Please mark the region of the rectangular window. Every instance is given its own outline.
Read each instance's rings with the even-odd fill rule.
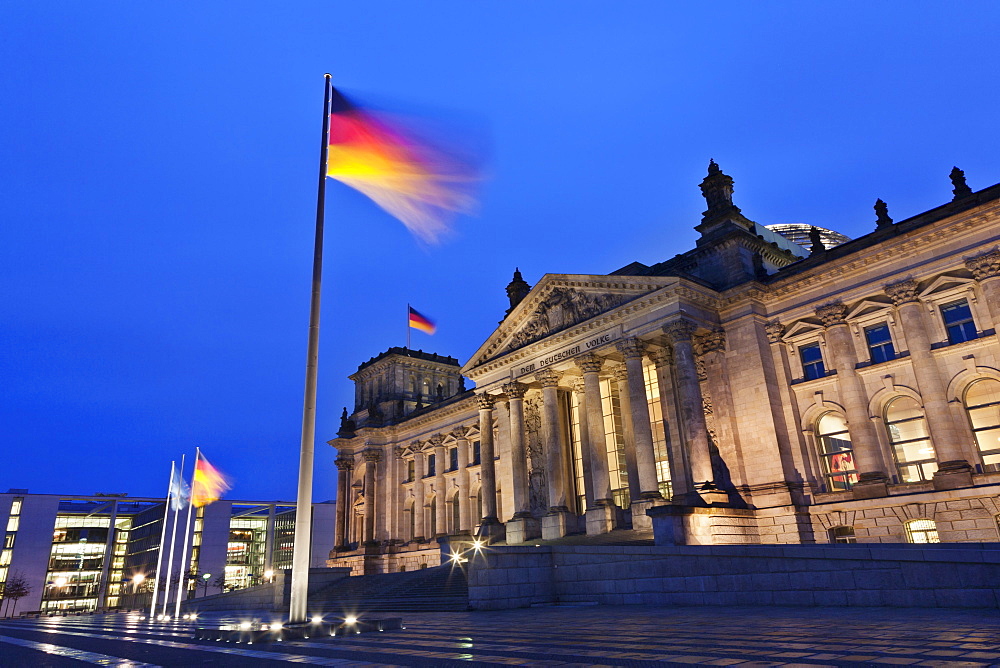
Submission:
[[[413,482],[415,478],[415,461],[411,459],[407,461],[407,482]]]
[[[12,503],[11,509],[9,515],[15,516],[20,514],[23,500],[23,498],[15,498]]]
[[[879,325],[866,328],[864,331],[872,363],[876,364],[892,360],[896,357],[892,340],[888,325],[884,323]]]
[[[15,543],[16,533],[11,532],[6,534],[5,536],[4,549],[9,549],[13,548]]]
[[[14,515],[13,517],[9,517],[7,526],[6,531],[10,532],[14,532],[18,530],[19,524],[19,517]]]
[[[941,306],[941,312],[947,332],[949,343],[954,344],[976,339],[978,335],[968,302],[965,299]]]
[[[799,351],[805,380],[811,380],[824,377],[826,374],[819,342],[799,347]]]
[[[481,442],[476,440],[473,444],[473,465],[477,465],[481,464]]]
[[[458,469],[458,448],[456,447],[450,449],[449,453],[450,459],[450,470],[454,471]]]
[[[427,471],[426,476],[432,476],[436,475],[436,459],[435,455],[431,454],[427,456]]]

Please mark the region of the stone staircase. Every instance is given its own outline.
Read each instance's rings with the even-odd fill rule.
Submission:
[[[584,534],[572,534],[556,539],[545,540],[541,539],[530,539],[524,543],[517,543],[510,545],[518,547],[522,546],[575,545],[598,546],[651,546],[655,544],[652,531],[647,531],[628,529],[616,529],[607,533],[591,536]]]
[[[310,607],[333,613],[342,611],[346,613],[399,611],[465,611],[468,607],[468,588],[466,574],[462,568],[447,564],[442,566],[406,572],[349,577],[310,594]]]

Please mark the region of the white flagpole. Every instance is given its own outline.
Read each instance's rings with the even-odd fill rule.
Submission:
[[[168,484],[168,493],[165,502],[165,506],[162,524],[161,535],[159,544],[155,576],[153,579],[153,591],[150,609],[150,619],[152,620],[155,616],[158,588],[158,583],[161,570],[163,554],[163,549],[165,541],[167,520],[173,494],[173,479],[176,462],[172,460],[171,467],[170,480]]]
[[[161,614],[166,615],[169,600],[170,586],[170,580],[172,575],[173,559],[176,539],[179,509],[174,505],[173,522],[169,553],[168,554],[168,562],[164,592],[164,600]],[[183,470],[185,457],[182,453],[182,459],[179,471],[180,478],[183,479]]]
[[[187,555],[189,541],[192,509],[192,505],[190,495],[187,504],[187,517],[185,527],[183,548],[181,554],[181,561],[178,572],[179,578],[175,608],[175,618],[180,616],[180,611],[182,599],[182,591],[186,590],[185,576],[189,567],[189,561]],[[197,466],[200,456],[200,448],[196,446],[196,457],[194,470],[197,470]],[[194,481],[194,473],[192,473],[192,492]]]
[[[411,334],[410,317],[410,305],[411,304],[407,303],[407,312],[406,329],[407,333],[406,342],[407,340],[406,347],[409,351],[410,347],[410,338]]]

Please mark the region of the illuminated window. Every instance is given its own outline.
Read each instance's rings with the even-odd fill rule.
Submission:
[[[12,550],[3,550],[0,554],[0,566],[9,566],[11,562]]]
[[[941,306],[941,311],[948,337],[949,343],[954,344],[975,339],[979,336],[977,331],[968,302],[964,299]]]
[[[896,357],[889,328],[887,324],[883,323],[872,327],[865,328],[864,332],[872,363],[876,364],[892,360]]]
[[[655,366],[646,360],[643,366],[643,372],[653,440],[658,489],[664,498],[670,499],[672,495],[671,479],[667,448],[667,437],[660,399],[660,393]]]
[[[19,524],[19,517],[14,515],[13,517],[9,517],[7,526],[6,531],[10,532],[14,532],[18,530]]]
[[[583,514],[586,510],[586,484],[584,478],[584,474],[580,418],[583,408],[580,404],[580,395],[575,392],[570,394],[570,399],[568,403],[569,415],[569,432],[573,466],[573,476],[577,514]]]
[[[20,514],[23,501],[23,498],[13,498],[11,509],[9,515],[11,516],[15,516]]]
[[[1000,470],[1000,381],[992,379],[984,379],[973,382],[965,392],[964,402],[984,465],[989,470]]]
[[[921,519],[908,522],[905,525],[908,543],[939,543],[940,541],[936,527],[936,523],[932,520],[926,519]]]
[[[4,545],[4,549],[9,549],[13,548],[15,543],[16,533],[10,532],[11,533],[6,533],[5,538]]]
[[[841,416],[831,412],[823,415],[817,423],[817,436],[828,485],[829,491],[841,491],[850,489],[857,481],[857,471],[854,463],[852,446],[845,419]]]
[[[805,381],[825,377],[825,369],[819,342],[799,347],[799,353]]]
[[[853,526],[841,526],[830,529],[829,534],[831,543],[849,544],[850,543],[857,543]]]
[[[613,391],[612,381],[604,378],[600,382],[605,442],[608,460],[609,479],[612,493],[613,502],[620,508],[629,508],[630,502],[627,472],[624,449],[624,432],[621,420],[621,413],[618,392]],[[604,493],[595,489],[595,494]]]
[[[407,475],[406,482],[413,482],[415,478],[415,461],[411,459],[407,461]]]
[[[937,468],[934,449],[929,438],[926,422],[922,408],[916,400],[910,397],[900,397],[891,401],[886,407],[884,419],[901,481],[907,483],[931,479]]]

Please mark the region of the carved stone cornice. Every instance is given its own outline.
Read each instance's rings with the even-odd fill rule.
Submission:
[[[772,320],[764,324],[764,327],[769,343],[773,344],[780,343],[785,331],[785,326],[777,320]]]
[[[905,303],[918,301],[918,285],[916,281],[911,279],[901,281],[884,286],[884,290],[886,294],[892,301],[895,307]]]
[[[966,259],[965,264],[976,280],[980,281],[990,278],[1000,276],[1000,250],[994,249],[994,250]]]
[[[365,462],[376,463],[381,460],[382,456],[381,451],[374,449],[367,449],[362,452],[363,458]]]
[[[543,388],[557,387],[559,383],[561,376],[562,375],[550,369],[545,369],[535,374],[535,379],[540,383]]]
[[[507,398],[511,400],[522,399],[527,391],[528,390],[528,386],[518,382],[510,382],[502,385],[502,389]]]
[[[596,373],[601,371],[604,362],[602,358],[592,354],[586,354],[575,358],[574,361],[577,367],[584,373]]]
[[[644,342],[636,338],[630,338],[621,340],[616,343],[616,349],[622,354],[625,359],[641,358],[645,355],[646,346]]]
[[[684,341],[690,341],[696,329],[694,323],[684,319],[680,319],[667,324],[663,327],[663,331],[668,341],[672,344]]]
[[[828,327],[840,324],[846,324],[847,306],[840,302],[833,302],[820,306],[815,309],[816,316],[822,320],[824,326]]]
[[[715,330],[695,338],[695,342],[699,353],[703,355],[716,352],[724,352],[725,348],[725,332],[722,330]]]
[[[343,457],[337,457],[335,460],[335,464],[339,471],[349,471],[353,469],[354,465],[353,458]]]
[[[479,410],[493,410],[495,402],[495,398],[489,394],[484,393],[482,394],[478,394],[476,397],[478,404]]]

